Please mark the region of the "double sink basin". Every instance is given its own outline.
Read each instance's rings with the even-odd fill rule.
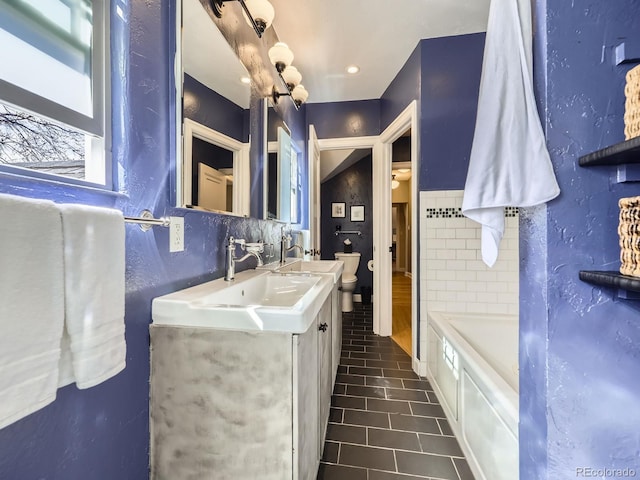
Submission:
[[[237,273],[235,280],[229,282],[219,279],[155,298],[152,305],[152,316],[154,324],[193,327],[200,327],[252,331],[270,331],[296,333],[305,333],[342,274],[343,261],[308,261],[298,260],[282,265],[268,265],[262,268]]]

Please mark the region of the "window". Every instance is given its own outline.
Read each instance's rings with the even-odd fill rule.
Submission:
[[[454,376],[457,380],[459,377],[459,373],[458,354],[451,343],[443,336],[443,347],[442,352],[444,361],[446,365],[450,368]]]
[[[0,0],[0,111],[0,164],[77,178],[104,185],[110,182],[106,152],[109,146],[108,44],[108,0]]]

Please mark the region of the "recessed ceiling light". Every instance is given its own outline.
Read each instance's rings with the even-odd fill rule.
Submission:
[[[347,73],[351,74],[355,74],[359,72],[360,70],[360,68],[356,65],[351,65],[346,68]]]
[[[251,83],[251,79],[247,76],[244,76],[240,78],[241,83],[248,85]]]

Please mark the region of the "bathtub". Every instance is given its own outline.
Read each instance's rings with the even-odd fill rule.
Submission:
[[[518,383],[518,316],[459,313],[428,312],[428,340],[427,365],[430,381],[475,476],[476,480],[515,480],[519,478],[518,422],[519,418]]]

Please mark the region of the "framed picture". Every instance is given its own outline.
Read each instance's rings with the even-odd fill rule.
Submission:
[[[355,206],[351,206],[350,218],[352,222],[361,222],[365,221],[365,214],[364,205],[353,205]]]
[[[335,202],[333,203],[332,204],[332,218],[345,218],[346,216],[346,204],[343,202]]]

